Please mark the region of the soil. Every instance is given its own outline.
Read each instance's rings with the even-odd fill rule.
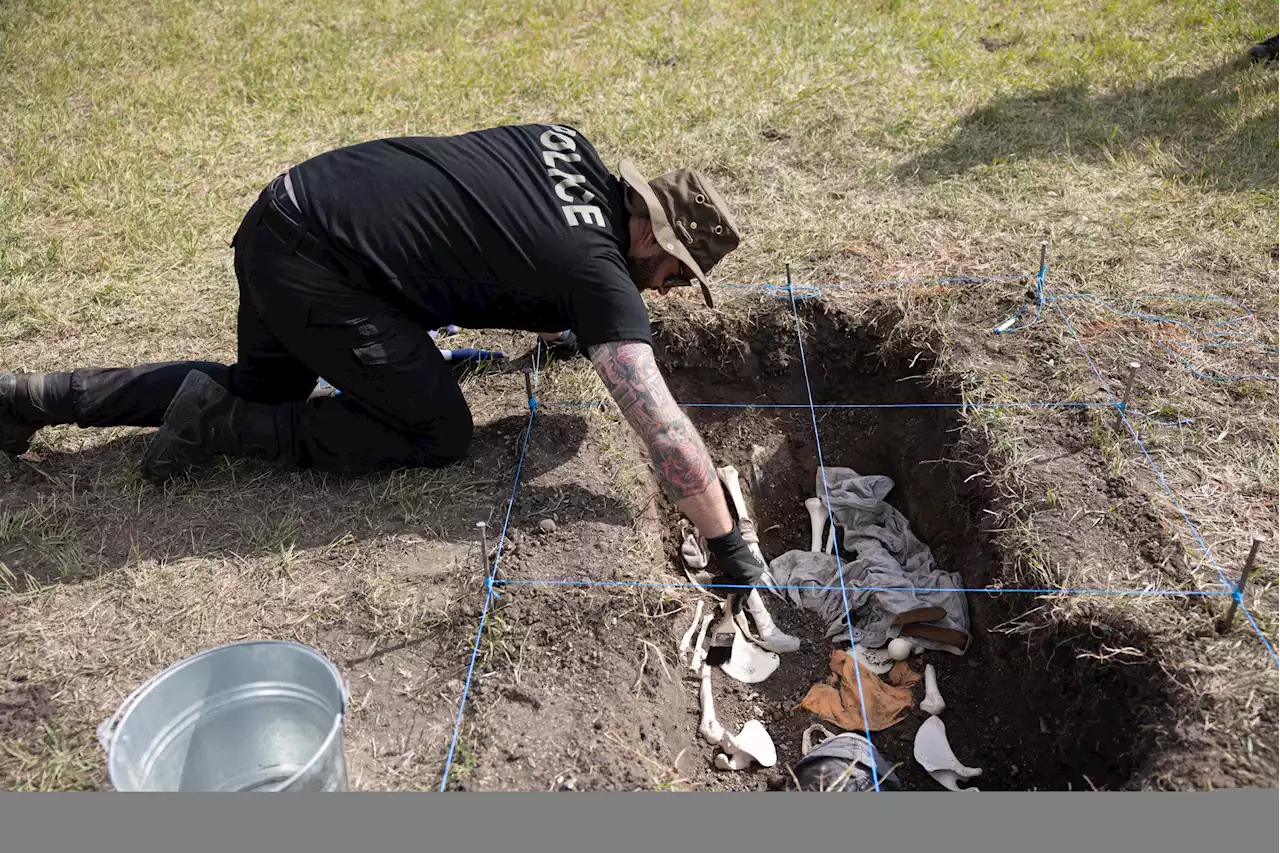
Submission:
[[[678,556],[680,515],[666,499],[652,493],[652,511],[631,518],[614,499],[595,440],[582,443],[571,460],[550,469],[536,461],[546,453],[564,454],[563,417],[545,402],[532,428],[527,458],[540,473],[530,481],[544,495],[570,494],[561,501],[518,499],[500,577],[508,581],[494,615],[501,650],[479,676],[469,704],[466,734],[474,742],[474,760],[451,778],[451,786],[478,790],[647,789],[678,786],[714,790],[777,790],[800,755],[801,733],[817,718],[794,709],[811,685],[826,678],[831,646],[816,618],[766,595],[771,612],[784,631],[801,637],[804,645],[761,685],[742,685],[717,672],[713,676],[719,718],[729,729],[758,718],[772,735],[780,755],[776,767],[735,773],[714,770],[714,751],[699,738],[697,680],[675,657],[676,643],[691,620],[696,591],[660,585],[685,582]],[[952,745],[962,762],[985,769],[976,785],[989,790],[1079,790],[1135,787],[1180,689],[1153,660],[1121,665],[1100,660],[1104,647],[1147,644],[1137,625],[1091,616],[1087,622],[1043,620],[1034,632],[1023,634],[994,630],[1044,610],[1035,595],[968,595],[975,640],[964,657],[928,651],[912,664],[934,663],[947,708],[943,716]],[[986,449],[960,425],[956,408],[819,409],[817,431],[824,463],[891,477],[896,484],[888,500],[908,518],[943,570],[959,571],[967,586],[1012,585],[1016,570],[993,543],[994,499],[977,476]],[[809,545],[804,499],[814,494],[818,444],[808,408],[688,408],[717,463],[740,470],[767,558]],[[756,314],[747,328],[666,319],[655,331],[658,357],[677,399],[691,403],[808,403],[790,307]],[[815,402],[951,402],[957,389],[923,382],[932,364],[926,351],[895,351],[886,339],[897,318],[883,305],[854,321],[817,303],[802,303],[807,363]],[[1113,554],[1118,565],[1168,563],[1169,539],[1143,503],[1119,501],[1116,527],[1073,534],[1072,549]],[[906,720],[871,737],[908,789],[939,789],[912,759],[913,734],[926,717],[917,707]],[[1057,476],[1101,465],[1084,443],[1066,436],[1045,436],[1064,445],[1051,463]],[[639,541],[655,543],[662,556],[656,571],[631,560]],[[526,580],[604,583],[648,579],[652,586],[523,585]],[[606,426],[637,461],[644,457],[623,423]],[[1097,498],[1111,506],[1126,487],[1113,482]],[[769,458],[756,478],[752,446]],[[545,517],[556,521],[552,534],[538,526]]]
[[[470,459],[454,470],[336,477],[269,471],[247,461],[160,492],[130,484],[142,437],[131,433],[80,452],[46,451],[39,465],[6,468],[2,504],[58,499],[72,483],[77,538],[59,550],[16,539],[0,557],[39,583],[62,583],[60,596],[32,599],[22,617],[0,613],[27,656],[0,681],[0,738],[24,746],[21,774],[35,774],[43,761],[37,747],[54,725],[88,764],[100,762],[92,730],[138,678],[197,649],[254,635],[309,642],[338,663],[353,693],[346,734],[352,788],[367,790],[431,789],[440,784],[461,700],[466,699],[447,786],[475,790],[765,790],[781,788],[800,755],[801,732],[817,719],[794,708],[812,685],[827,678],[831,645],[816,618],[765,595],[779,626],[804,642],[767,681],[750,686],[713,674],[718,716],[728,729],[759,718],[778,746],[778,765],[731,774],[713,769],[714,751],[698,737],[698,682],[675,654],[699,594],[686,585],[678,554],[682,515],[658,491],[641,443],[613,409],[557,407],[552,395],[540,401],[531,428],[519,373],[523,357],[465,381],[478,428]],[[804,499],[814,494],[817,460],[894,479],[888,500],[903,513],[939,563],[975,588],[1027,586],[1026,554],[1004,552],[996,525],[1009,524],[1008,501],[989,486],[987,446],[955,407],[818,409],[816,428],[807,403],[953,403],[961,393],[932,374],[932,356],[892,334],[901,317],[891,305],[862,306],[856,315],[817,300],[800,301],[807,384],[789,302],[768,300],[745,315],[670,312],[655,323],[655,350],[676,397],[686,403],[783,404],[791,408],[689,407],[716,463],[738,468],[766,558],[809,545]],[[934,663],[947,707],[942,717],[959,760],[985,770],[976,785],[984,790],[1079,790],[1274,784],[1276,714],[1266,705],[1242,736],[1187,726],[1206,700],[1191,681],[1198,641],[1213,615],[1204,599],[1170,597],[1135,615],[1122,607],[1057,602],[1026,593],[970,594],[973,641],[965,656],[928,652],[911,664]],[[1101,570],[1093,587],[1138,588],[1186,583],[1191,571],[1138,484],[1108,475],[1087,414],[1057,414],[1038,423],[1035,455],[1019,463],[1028,482],[1061,495],[1062,507],[1036,506],[1037,532],[1056,560]],[[906,720],[871,737],[909,790],[940,789],[912,760],[913,736],[926,715],[915,708]],[[493,547],[505,526],[496,597],[487,610],[474,524],[487,518]],[[139,638],[136,628],[178,591],[164,607],[201,616]],[[544,380],[591,373],[584,360],[544,364]],[[40,785],[107,787],[97,773]],[[63,631],[64,614],[93,612],[88,641],[79,622]],[[137,660],[136,669],[103,677],[106,659]],[[518,341],[485,339],[474,344],[520,351]],[[295,549],[306,556],[291,570],[278,555]],[[519,469],[508,525],[505,510]]]

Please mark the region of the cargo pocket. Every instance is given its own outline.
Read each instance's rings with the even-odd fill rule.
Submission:
[[[308,313],[308,332],[327,349],[334,351],[345,351],[361,367],[387,368],[396,369],[399,364],[411,370],[420,357],[420,346],[413,332],[400,315],[387,310],[371,316],[341,318],[321,307],[312,307]]]

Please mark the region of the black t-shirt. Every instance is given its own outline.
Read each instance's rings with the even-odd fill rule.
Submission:
[[[548,332],[572,329],[583,347],[621,340],[650,341],[648,311],[624,263],[629,239],[621,182],[607,170],[593,146],[574,129],[560,125],[503,126],[450,137],[407,137],[370,141],[321,154],[296,166],[290,173],[300,208],[307,220],[340,248],[357,258],[387,295],[425,325],[434,327],[451,323],[471,328],[498,328]]]

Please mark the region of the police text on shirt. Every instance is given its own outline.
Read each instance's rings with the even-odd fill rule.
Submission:
[[[586,180],[583,176],[567,170],[568,164],[581,161],[581,156],[576,152],[577,144],[575,140],[577,133],[572,129],[552,124],[539,138],[543,148],[543,160],[549,177],[556,181],[554,190],[558,198],[565,203],[561,207],[569,226],[578,226],[585,222],[606,228],[606,222],[599,207],[590,203],[596,196],[584,187]],[[571,194],[575,190],[578,194],[577,199]]]

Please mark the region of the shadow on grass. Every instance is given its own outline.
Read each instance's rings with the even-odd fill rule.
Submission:
[[[1132,151],[1137,153],[1161,151],[1168,164],[1160,166],[1166,176],[1217,190],[1248,190],[1274,187],[1277,179],[1276,110],[1273,97],[1271,109],[1230,131],[1223,131],[1224,118],[1240,105],[1242,83],[1250,72],[1248,61],[1233,62],[1190,76],[1181,76],[1106,94],[1090,95],[1084,83],[997,99],[961,119],[950,141],[901,165],[897,177],[931,182],[955,176],[972,169],[1009,160],[1043,158],[1067,153],[1079,159],[1101,161]]]
[[[0,504],[0,561],[17,588],[82,581],[140,560],[231,559],[296,553],[347,539],[361,542],[398,536],[454,543],[475,541],[477,520],[488,520],[494,536],[503,519],[524,440],[527,416],[514,414],[477,427],[468,459],[444,469],[409,469],[363,474],[326,474],[285,470],[248,460],[223,460],[161,489],[142,482],[136,470],[150,435],[132,434],[74,454],[54,453],[9,472],[5,498]],[[539,413],[534,429],[544,437],[524,456],[519,503],[533,511],[554,506],[563,522],[586,520],[629,527],[632,516],[620,500],[572,485],[541,489],[528,481],[571,460],[587,438],[587,423],[577,414]]]

